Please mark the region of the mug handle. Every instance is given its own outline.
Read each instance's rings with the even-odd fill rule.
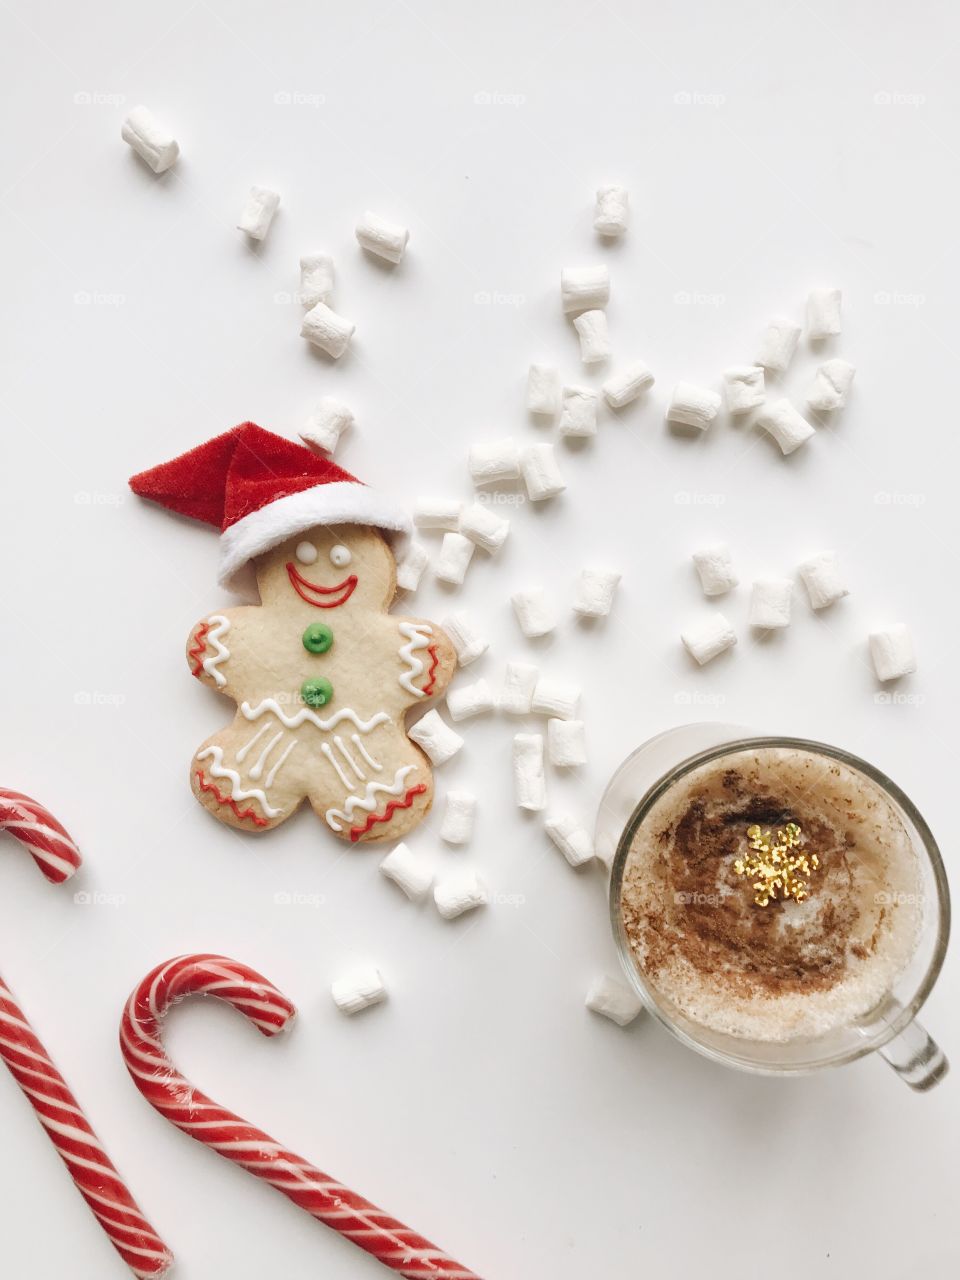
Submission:
[[[879,1047],[878,1051],[908,1086],[917,1091],[923,1092],[929,1090],[942,1081],[949,1071],[949,1062],[942,1050],[917,1021],[911,1021],[901,1032]]]

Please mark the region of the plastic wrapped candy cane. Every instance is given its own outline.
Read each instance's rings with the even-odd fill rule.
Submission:
[[[141,1093],[161,1115],[187,1134],[270,1184],[311,1215],[375,1257],[382,1265],[411,1280],[480,1280],[477,1276],[419,1235],[205,1095],[181,1075],[167,1055],[161,1036],[162,1022],[173,1005],[192,995],[211,995],[227,1002],[269,1038],[284,1030],[296,1012],[291,1002],[265,978],[240,962],[214,955],[187,955],[158,966],[134,989],[124,1013],[119,1036],[127,1068]]]
[[[143,1216],[80,1108],[77,1101],[5,984],[0,978],[0,1057],[26,1096],[83,1197],[116,1249],[136,1277],[162,1276],[172,1264],[172,1255]],[[43,806],[18,792],[0,788],[0,828],[15,838],[31,853],[46,878],[57,885],[69,879],[82,864],[78,849],[69,834]]]

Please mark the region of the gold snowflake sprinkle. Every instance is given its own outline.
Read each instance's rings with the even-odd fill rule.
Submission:
[[[799,903],[808,896],[808,881],[811,873],[820,867],[817,853],[807,854],[801,850],[802,832],[799,824],[789,823],[775,834],[756,825],[749,827],[746,834],[750,842],[751,855],[735,860],[734,869],[738,875],[755,877],[753,884],[756,905],[765,907],[772,900],[792,898]]]

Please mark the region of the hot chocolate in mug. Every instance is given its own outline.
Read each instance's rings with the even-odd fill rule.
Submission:
[[[949,934],[949,894],[943,862],[931,831],[910,799],[878,769],[838,748],[802,739],[751,735],[736,726],[701,724],[670,730],[640,747],[619,767],[601,801],[596,830],[596,851],[612,861],[610,905],[613,932],[626,973],[648,1010],[685,1044],[725,1065],[768,1074],[796,1074],[848,1062],[877,1050],[913,1089],[928,1090],[947,1074],[948,1060],[915,1018],[942,967]]]

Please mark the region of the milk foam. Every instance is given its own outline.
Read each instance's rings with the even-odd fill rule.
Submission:
[[[656,802],[633,838],[624,873],[621,910],[631,950],[648,983],[669,1004],[692,1021],[733,1036],[773,1042],[818,1036],[862,1018],[880,1003],[911,958],[918,941],[922,915],[919,859],[898,810],[875,783],[846,765],[802,750],[773,747],[727,755],[691,771]],[[746,828],[756,821],[765,827],[796,820],[822,867],[810,877],[808,899],[756,905],[750,879],[736,876],[732,863],[747,850]]]

